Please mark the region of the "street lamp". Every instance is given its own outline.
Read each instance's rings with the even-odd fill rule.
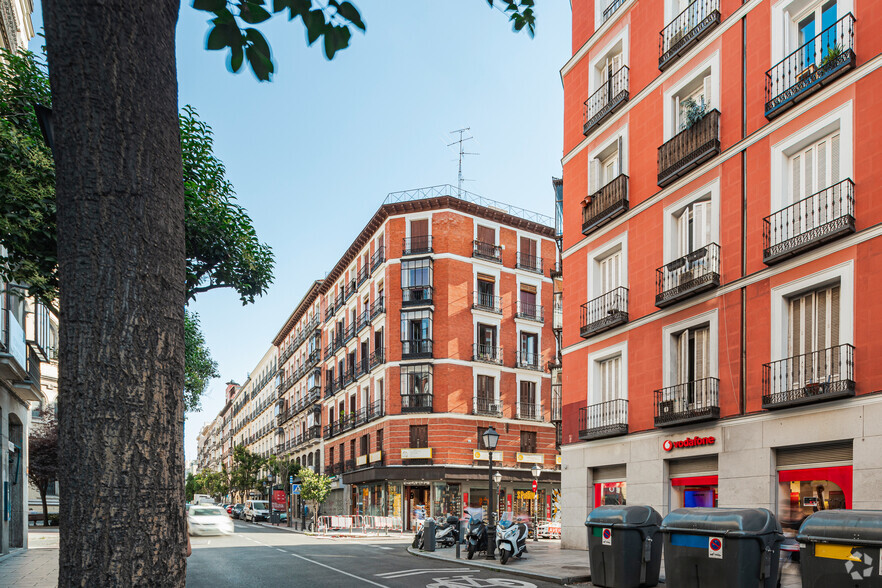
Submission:
[[[538,464],[534,464],[531,470],[534,480],[534,491],[533,489],[534,497],[533,501],[534,503],[533,507],[534,519],[534,542],[538,542],[538,504],[537,500],[538,494],[538,480],[541,474],[542,470]]]
[[[493,518],[494,483],[493,464],[493,452],[497,445],[500,436],[492,426],[485,430],[482,436],[483,444],[488,449],[489,477],[488,514],[487,541],[486,559],[490,560],[495,560],[495,530]],[[502,477],[497,471],[497,476]]]

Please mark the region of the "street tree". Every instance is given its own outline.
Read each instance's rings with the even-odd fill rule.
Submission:
[[[59,463],[58,450],[58,439],[59,435],[58,422],[53,410],[41,409],[39,421],[33,423],[31,429],[28,440],[28,451],[29,459],[27,473],[28,479],[39,491],[43,510],[44,524],[48,526],[49,522],[47,499],[47,493],[49,484],[58,479],[58,467]]]
[[[312,512],[313,520],[313,529],[318,529],[318,514],[320,505],[325,502],[331,490],[332,481],[329,477],[323,474],[317,473],[307,468],[302,468],[300,472],[301,487],[300,488],[301,498],[309,505]]]
[[[291,476],[297,476],[301,468],[300,464],[298,463],[288,455],[283,456],[271,455],[268,460],[268,466],[270,471],[282,486],[285,490],[285,511],[287,514],[287,525],[291,527],[293,515],[291,510],[289,480]]]
[[[185,310],[184,338],[185,342],[185,365],[184,398],[185,411],[190,412],[201,410],[201,398],[208,386],[211,378],[219,377],[218,367],[211,355],[200,327],[198,314]]]
[[[53,106],[60,305],[64,326],[60,334],[60,459],[79,466],[61,470],[61,518],[59,585],[148,585],[185,586],[184,466],[183,461],[184,317],[187,277],[185,223],[186,203],[177,104],[175,32],[180,0],[129,2],[121,0],[45,0],[43,7]],[[230,49],[230,68],[237,71],[245,58],[259,79],[269,79],[274,67],[268,42],[253,25],[270,19],[265,0],[194,0],[197,6],[214,14],[207,44],[210,49]],[[272,13],[302,20],[310,44],[321,38],[328,58],[349,44],[351,29],[366,30],[360,14],[351,3],[332,0],[313,6],[312,0],[273,0]],[[511,15],[514,28],[533,30],[532,0],[497,0]],[[144,503],[154,506],[144,514]]]
[[[260,487],[259,475],[266,463],[265,459],[250,451],[244,445],[236,445],[233,450],[233,466],[231,478],[231,486],[239,492],[243,499],[247,498],[248,494],[251,490],[258,490]]]
[[[201,492],[201,481],[192,472],[188,472],[186,477],[185,488],[185,500],[188,502],[192,502],[194,495]]]

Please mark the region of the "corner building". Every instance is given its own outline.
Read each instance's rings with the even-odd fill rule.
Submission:
[[[493,461],[502,474],[501,508],[532,514],[535,501],[540,519],[550,518],[557,509],[559,456],[556,443],[557,426],[552,421],[552,387],[546,364],[557,356],[551,326],[553,285],[548,272],[557,257],[551,218],[484,199],[448,186],[390,194],[324,280],[314,283],[274,340],[279,349],[282,387],[278,405],[278,451],[295,456],[301,463],[334,476],[335,486],[322,514],[353,514],[395,517],[408,530],[419,517],[461,512],[464,506],[488,503],[488,453],[481,445],[481,433],[492,424],[501,436]],[[543,467],[537,496],[532,495],[532,465]]]
[[[651,505],[663,514],[682,506],[767,507],[792,531],[815,508],[882,508],[882,411],[879,322],[880,304],[876,289],[882,263],[879,145],[882,119],[875,105],[882,89],[882,4],[867,0],[573,0],[573,56],[561,70],[565,94],[563,181],[563,422],[562,439],[563,545],[586,548],[585,516],[596,505],[625,502]]]

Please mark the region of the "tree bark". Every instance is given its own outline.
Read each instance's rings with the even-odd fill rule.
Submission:
[[[55,142],[61,323],[59,374],[60,469],[60,586],[185,586],[185,540],[183,432],[185,258],[184,241],[184,200],[178,116],[174,36],[179,0],[45,0],[43,5],[52,94]]]
[[[44,485],[40,485],[38,488],[40,495],[43,510],[44,522],[44,526],[48,527],[49,523],[47,497],[48,484]]]

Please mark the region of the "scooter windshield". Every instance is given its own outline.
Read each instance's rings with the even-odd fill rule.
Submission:
[[[511,511],[507,511],[500,516],[499,524],[500,528],[507,529],[513,524],[513,514]]]

